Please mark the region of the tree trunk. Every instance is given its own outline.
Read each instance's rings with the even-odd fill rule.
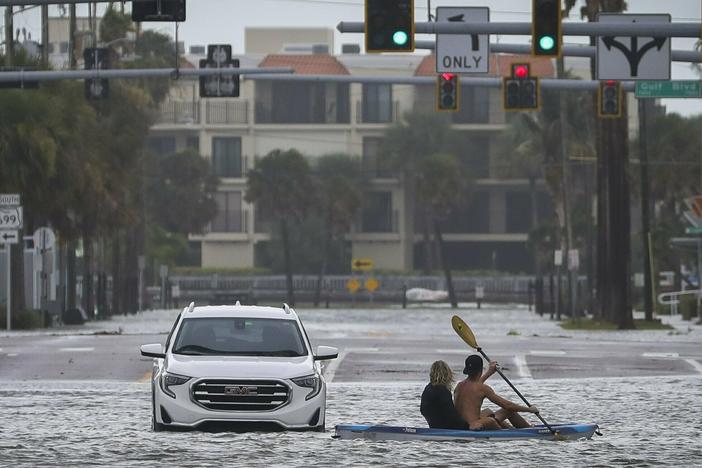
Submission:
[[[136,313],[138,308],[138,256],[140,251],[139,240],[138,238],[141,230],[141,226],[136,227],[127,231],[127,240],[126,251],[124,257],[124,266],[123,307],[126,313]]]
[[[322,262],[316,283],[314,299],[313,301],[315,308],[319,305],[321,294],[322,283],[325,276],[328,265],[329,256],[332,239],[332,234],[331,229],[327,228],[325,239],[325,243],[323,249],[323,255]]]
[[[531,231],[536,230],[539,224],[538,207],[538,194],[536,184],[536,177],[529,177],[529,185],[531,205]],[[537,242],[532,242],[532,250],[534,265],[534,273],[537,278],[541,278],[541,268],[539,256],[539,247]]]
[[[280,224],[281,230],[281,235],[283,246],[286,278],[287,300],[288,305],[293,306],[295,305],[295,301],[293,285],[293,277],[291,257],[289,242],[288,227],[288,223],[285,218],[281,218]]]
[[[66,309],[72,309],[76,308],[76,240],[69,240],[67,248],[66,273],[67,276],[66,281]]]
[[[121,272],[121,238],[120,231],[116,230],[113,235],[112,242],[112,258],[111,262],[112,272],[112,286],[111,311],[113,315],[120,313],[122,310],[122,288],[123,284]]]
[[[93,278],[93,249],[92,236],[85,227],[82,234],[84,255],[83,258],[83,268],[82,275],[83,281],[82,285],[83,297],[83,308],[90,318],[94,318]]]
[[[435,268],[435,262],[433,245],[430,232],[431,230],[431,215],[428,209],[424,209],[422,222],[423,226],[423,238],[422,243],[424,256],[423,269],[424,275],[430,275]]]
[[[438,219],[434,219],[434,229],[436,240],[439,245],[440,258],[440,262],[443,269],[447,286],[449,301],[452,307],[457,309],[458,305],[453,285],[451,273],[447,260],[440,224]]]
[[[11,297],[12,316],[16,318],[18,314],[22,314],[26,309],[24,275],[24,242],[21,241],[17,244],[11,245],[11,271],[12,289],[9,293]],[[23,236],[23,230],[19,229],[19,236]],[[5,325],[0,323],[0,326]]]

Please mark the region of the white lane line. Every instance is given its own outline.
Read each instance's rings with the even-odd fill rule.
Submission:
[[[660,352],[662,353],[654,352],[647,352],[649,353],[644,353],[643,352],[642,357],[655,358],[679,358],[679,353],[670,353]]]
[[[552,356],[565,355],[566,353],[565,351],[555,350],[533,350],[529,352],[529,354],[537,356]]]
[[[6,355],[9,357],[14,357],[18,356],[18,353],[10,353]]]
[[[514,357],[514,361],[516,366],[519,377],[527,379],[532,379],[532,376],[527,364],[525,355],[519,354]]]
[[[60,348],[59,351],[62,352],[89,352],[94,351],[95,347],[68,347],[66,348]]]
[[[348,353],[369,353],[378,352],[380,348],[367,347],[369,348],[347,348],[345,351]]]
[[[686,362],[692,366],[698,373],[702,374],[702,364],[696,360],[694,359],[685,359],[685,363]]]
[[[335,376],[335,374],[341,363],[347,355],[347,351],[341,351],[336,359],[331,361],[329,365],[324,368],[323,372],[327,383],[331,383]]]
[[[437,349],[436,348],[435,353],[440,354],[464,354],[466,355],[471,353],[468,349]]]

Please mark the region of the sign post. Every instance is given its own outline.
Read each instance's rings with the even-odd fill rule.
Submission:
[[[11,244],[15,244],[19,243],[19,239],[18,230],[22,229],[23,221],[23,213],[21,203],[21,198],[19,194],[0,194],[0,230],[0,243],[6,245],[7,272],[6,297],[6,328],[9,332],[11,328],[12,303],[11,300]]]
[[[436,34],[436,73],[489,73],[489,35],[485,34]],[[489,7],[437,7],[437,22],[450,23],[489,23]]]

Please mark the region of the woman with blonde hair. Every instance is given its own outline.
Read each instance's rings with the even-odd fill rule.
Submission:
[[[430,428],[457,429],[468,430],[468,425],[461,417],[454,406],[452,395],[452,389],[454,381],[453,372],[445,361],[440,360],[434,362],[430,369],[430,381],[423,391],[421,398],[420,412],[425,417]]]

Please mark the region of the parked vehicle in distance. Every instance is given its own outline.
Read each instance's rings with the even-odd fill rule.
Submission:
[[[192,303],[179,314],[164,344],[141,345],[141,355],[154,358],[152,377],[152,428],[156,431],[173,428],[196,428],[205,425],[225,424],[241,430],[273,430],[286,429],[323,431],[325,427],[326,386],[319,361],[334,359],[339,355],[336,348],[320,345],[314,354],[302,323],[293,309],[284,304],[282,308],[240,305],[238,301],[234,306],[196,306]]]

